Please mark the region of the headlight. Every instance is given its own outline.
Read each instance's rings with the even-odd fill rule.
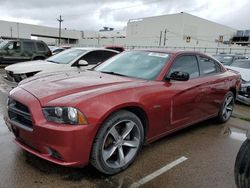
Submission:
[[[45,107],[44,109],[43,107],[43,111],[45,118],[49,121],[64,124],[78,125],[82,125],[87,124],[87,122],[86,118],[78,109],[71,107]]]

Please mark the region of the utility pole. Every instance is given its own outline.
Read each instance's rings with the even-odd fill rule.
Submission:
[[[159,46],[161,46],[162,35],[162,31],[160,31]]]
[[[17,37],[19,40],[19,23],[17,21]]]
[[[57,18],[57,20],[59,23],[59,39],[58,43],[60,46],[61,40],[61,25],[63,21],[61,14],[58,20]]]
[[[12,39],[12,34],[13,30],[11,26],[10,28],[11,37]]]
[[[165,29],[164,34],[164,47],[166,44],[166,39],[167,29]]]

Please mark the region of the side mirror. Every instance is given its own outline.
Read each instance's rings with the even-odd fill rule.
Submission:
[[[172,73],[171,74],[169,78],[171,80],[181,81],[185,81],[189,80],[190,76],[189,73],[186,72],[176,71]]]
[[[78,62],[78,66],[88,66],[89,65],[87,61],[85,60],[81,60]]]

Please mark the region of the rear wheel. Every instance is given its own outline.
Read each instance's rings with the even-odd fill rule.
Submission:
[[[232,114],[235,101],[234,100],[234,95],[230,90],[225,96],[222,104],[217,118],[220,123],[224,123],[224,122],[228,121]]]
[[[134,160],[140,150],[143,143],[144,137],[144,132],[142,124],[139,118],[134,114],[128,111],[122,110],[111,115],[104,123],[101,128],[98,132],[95,140],[93,145],[91,157],[91,162],[93,166],[103,173],[108,174],[114,174],[119,172],[127,168]]]
[[[242,145],[237,155],[234,172],[235,178],[235,182],[238,188],[249,188],[250,186],[250,180],[249,176],[250,172],[250,141],[248,138]]]

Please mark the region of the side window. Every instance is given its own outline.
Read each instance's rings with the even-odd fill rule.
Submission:
[[[44,51],[42,52],[46,51],[46,49],[45,45],[41,42],[38,42],[36,43],[38,51]]]
[[[30,41],[26,41],[24,42],[23,43],[23,47],[24,51],[30,51],[28,52],[36,51],[36,49],[34,44],[35,43]]]
[[[201,75],[211,75],[216,74],[220,72],[221,72],[221,68],[219,64],[216,62],[208,58],[204,57],[202,57],[200,56],[199,66],[200,66]]]
[[[99,62],[103,62],[112,57],[116,55],[117,53],[109,51],[99,51],[102,53],[101,58],[102,61]]]
[[[7,47],[8,50],[20,51],[20,42],[18,41],[14,41],[16,42],[10,42],[8,46]]]
[[[188,55],[184,55],[186,56],[177,57],[177,58],[173,64],[171,65],[170,72],[168,73],[169,75],[174,72],[176,71],[180,71],[189,73],[190,77],[190,78],[194,78],[199,77],[199,73],[198,64],[196,56]]]
[[[94,65],[100,62],[102,62],[106,60],[116,54],[112,52],[110,53],[109,51],[107,54],[107,51],[92,51],[94,52],[90,52],[82,57],[82,58],[80,59],[85,60],[91,65]]]

